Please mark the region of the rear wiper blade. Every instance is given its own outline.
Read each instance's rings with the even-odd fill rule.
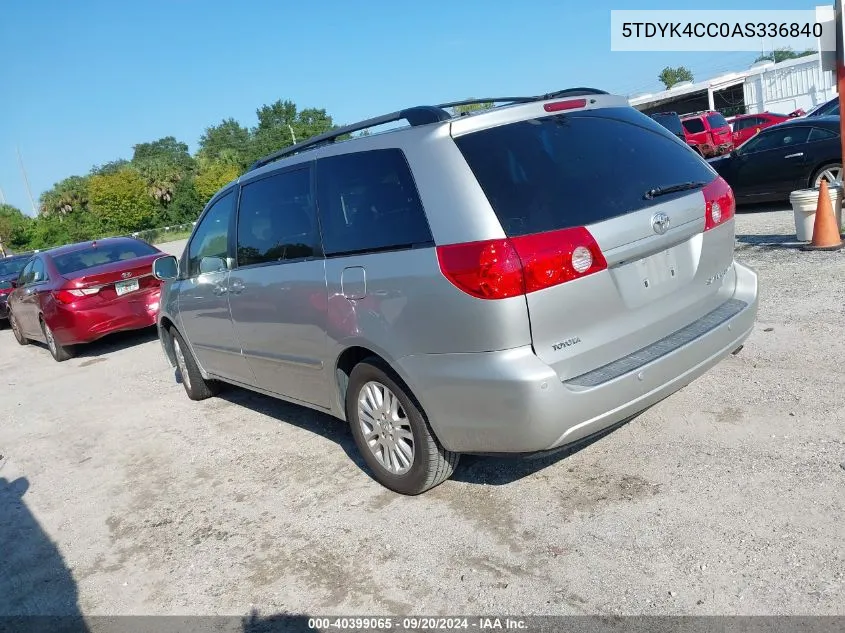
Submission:
[[[708,183],[701,181],[692,181],[669,186],[653,188],[644,193],[643,198],[649,200],[664,195],[689,190],[701,188]]]

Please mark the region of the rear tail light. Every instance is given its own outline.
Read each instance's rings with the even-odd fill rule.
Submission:
[[[715,228],[715,227],[725,223],[735,216],[735,198],[731,188],[728,184],[722,177],[718,177],[717,179],[705,186],[702,190],[705,198],[705,231]]]
[[[455,286],[468,294],[481,299],[502,299],[537,291],[580,278],[607,268],[607,263],[596,241],[585,227],[573,228],[512,238],[443,246],[437,248],[438,261],[443,275]]]
[[[59,290],[53,293],[57,300],[64,304],[69,304],[77,301],[83,298],[92,296],[99,292],[99,288],[87,288],[83,289],[65,289]]]

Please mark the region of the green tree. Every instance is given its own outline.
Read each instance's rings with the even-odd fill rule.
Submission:
[[[202,205],[205,205],[216,192],[226,184],[238,178],[240,171],[237,166],[220,163],[209,163],[207,167],[201,170],[194,179],[194,186]]]
[[[165,207],[172,201],[176,185],[182,179],[188,177],[195,171],[196,165],[194,159],[190,156],[188,145],[179,141],[174,136],[167,136],[152,142],[136,144],[133,148],[134,152],[131,163],[146,181],[149,193],[159,204]]]
[[[754,63],[765,61],[772,61],[775,63],[779,63],[787,60],[794,59],[814,54],[816,52],[812,50],[806,50],[797,52],[792,50],[790,47],[783,47],[775,49],[769,53],[763,53],[754,60]]]
[[[679,66],[674,68],[667,66],[661,72],[658,77],[658,78],[665,86],[668,89],[677,84],[684,81],[693,81],[693,74],[689,69],[683,66]]]
[[[88,202],[88,177],[72,176],[57,183],[49,190],[41,194],[39,201],[39,214],[65,216],[74,212],[82,212],[86,210]]]
[[[13,251],[26,250],[30,237],[29,233],[33,220],[30,216],[25,215],[20,209],[8,204],[0,204],[0,243],[5,251],[11,250]]]
[[[148,192],[147,183],[137,170],[130,168],[125,168],[113,174],[92,176],[89,183],[89,202],[90,210],[99,220],[103,229],[108,231],[127,232],[150,228],[156,216],[156,204]]]
[[[95,165],[90,172],[91,175],[107,175],[112,174],[120,170],[129,165],[129,161],[122,159],[117,159],[101,165]]]
[[[252,131],[252,140],[249,155],[249,163],[261,157],[330,130],[335,127],[331,116],[323,109],[309,108],[299,111],[293,102],[279,100],[270,105],[264,105],[256,111],[258,124]]]
[[[173,224],[178,224],[196,221],[203,208],[203,203],[195,187],[194,178],[186,178],[181,180],[176,184],[174,192],[173,200],[167,208],[166,217],[167,222]]]
[[[491,102],[480,102],[471,104],[455,106],[451,109],[453,116],[456,116],[478,111],[492,108],[495,104]]]
[[[243,168],[247,168],[251,141],[250,131],[245,127],[241,126],[235,119],[229,118],[216,125],[207,128],[199,140],[199,149],[196,155],[199,161],[219,162],[230,164],[235,164]]]

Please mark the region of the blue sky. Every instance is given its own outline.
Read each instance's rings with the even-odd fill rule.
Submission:
[[[134,2],[42,0],[42,2],[3,2],[0,16],[0,185],[7,202],[31,212],[15,149],[19,146],[34,197],[68,175],[87,173],[93,165],[131,156],[133,144],[172,135],[189,144],[192,153],[205,127],[231,116],[248,126],[256,124],[255,109],[280,98],[293,100],[300,107],[325,107],[337,123],[348,123],[403,107],[475,96],[535,94],[584,84],[623,94],[657,91],[661,86],[656,77],[666,64],[689,66],[698,80],[749,66],[755,55],[747,52],[694,53],[610,52],[610,9],[677,9],[677,2],[665,1],[472,0],[445,3],[378,0],[344,1],[258,0],[248,3],[179,0]],[[803,0],[747,0],[742,3],[708,0],[706,9],[810,9],[823,2]]]

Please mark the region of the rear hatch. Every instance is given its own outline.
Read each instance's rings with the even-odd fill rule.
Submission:
[[[526,267],[528,259],[541,257],[524,249],[547,248],[555,239],[565,265],[580,241],[591,251],[591,264],[583,274],[569,273],[548,286],[525,293],[535,354],[556,369],[562,380],[571,379],[646,347],[708,314],[730,298],[733,292],[733,278],[729,273],[734,251],[733,198],[728,187],[706,163],[655,121],[627,106],[580,110],[509,123],[457,136],[455,140],[491,204],[505,232]],[[718,221],[704,219],[712,205],[705,200],[719,198],[724,212]]]
[[[724,116],[717,112],[714,112],[707,115],[706,119],[711,130],[711,134],[713,138],[714,145],[719,146],[733,143],[731,126],[728,123]]]
[[[160,288],[160,283],[152,274],[152,263],[162,252],[141,241],[127,240],[126,241],[100,244],[52,257],[58,272],[69,281],[57,297],[64,303],[84,302],[93,306],[116,302],[143,300],[147,294]]]

